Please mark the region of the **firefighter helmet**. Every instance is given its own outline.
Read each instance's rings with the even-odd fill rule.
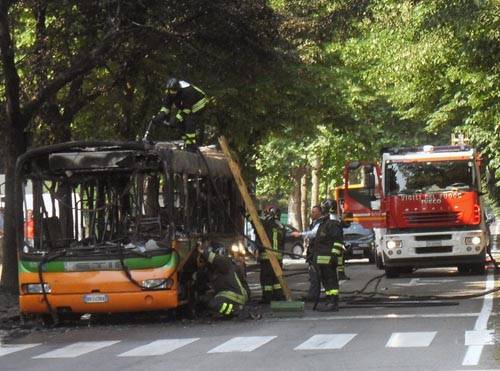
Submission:
[[[172,77],[168,79],[166,83],[165,88],[168,94],[175,94],[180,88],[180,83],[178,79],[174,77]]]
[[[209,251],[221,256],[227,257],[229,255],[225,246],[218,242],[213,242],[208,248]]]
[[[329,213],[336,213],[337,211],[337,203],[335,202],[336,201],[331,199],[327,199],[323,201],[321,205],[322,211],[324,214]]]
[[[264,214],[269,217],[274,218],[279,218],[281,213],[279,208],[277,206],[273,205],[269,205],[264,208]]]

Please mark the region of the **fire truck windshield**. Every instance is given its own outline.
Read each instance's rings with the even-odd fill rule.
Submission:
[[[473,161],[433,161],[431,162],[387,162],[385,166],[385,191],[387,195],[428,193],[452,191],[458,189],[462,191],[476,190],[476,182],[475,165]]]

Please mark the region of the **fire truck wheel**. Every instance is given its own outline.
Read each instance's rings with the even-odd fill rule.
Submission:
[[[384,266],[381,254],[377,254],[375,260],[376,258],[376,266],[377,268],[382,270],[383,268],[384,270]]]
[[[472,274],[477,275],[483,275],[486,273],[485,264],[483,263],[477,263],[472,265],[471,266],[471,270]]]
[[[385,267],[385,273],[387,278],[398,278],[400,274],[400,270],[396,267]]]

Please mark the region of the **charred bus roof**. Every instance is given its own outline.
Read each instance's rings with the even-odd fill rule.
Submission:
[[[164,168],[177,173],[207,175],[207,168],[203,160],[198,153],[184,151],[174,142],[159,142],[153,145],[147,145],[137,142],[85,141],[64,143],[35,148],[28,151],[19,158],[17,164],[17,174],[24,177],[35,176],[71,175],[79,173],[121,172],[158,170],[162,163]],[[203,147],[199,149],[204,156],[212,175],[220,177],[230,177],[231,173],[224,155],[220,152],[208,147]]]

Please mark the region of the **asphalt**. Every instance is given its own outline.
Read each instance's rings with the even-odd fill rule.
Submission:
[[[316,370],[325,369],[348,370],[439,370],[500,369],[499,346],[494,344],[500,316],[498,293],[469,299],[458,299],[457,297],[480,292],[493,285],[499,286],[498,277],[491,268],[486,276],[459,275],[455,268],[425,269],[395,279],[377,278],[365,290],[366,295],[348,294],[361,290],[370,279],[379,276],[382,272],[366,261],[351,261],[346,272],[352,279],[340,283],[343,300],[340,312],[322,313],[312,310],[312,304],[307,304],[303,316],[298,318],[279,318],[264,307],[254,307],[264,315],[260,320],[215,321],[205,318],[194,320],[174,319],[166,315],[148,314],[88,319],[58,328],[18,329],[5,338],[0,349],[0,370],[164,370],[257,370]],[[287,279],[296,296],[307,287],[307,275],[296,273],[304,272],[306,267],[302,261],[286,261],[285,273],[295,273]],[[410,299],[424,295],[448,296],[437,306],[429,306],[416,303],[387,307],[388,298]],[[258,300],[258,273],[250,273],[249,278],[255,293],[254,300]],[[372,303],[354,306],[361,299],[371,299]],[[384,302],[373,302],[373,297],[382,297]]]

